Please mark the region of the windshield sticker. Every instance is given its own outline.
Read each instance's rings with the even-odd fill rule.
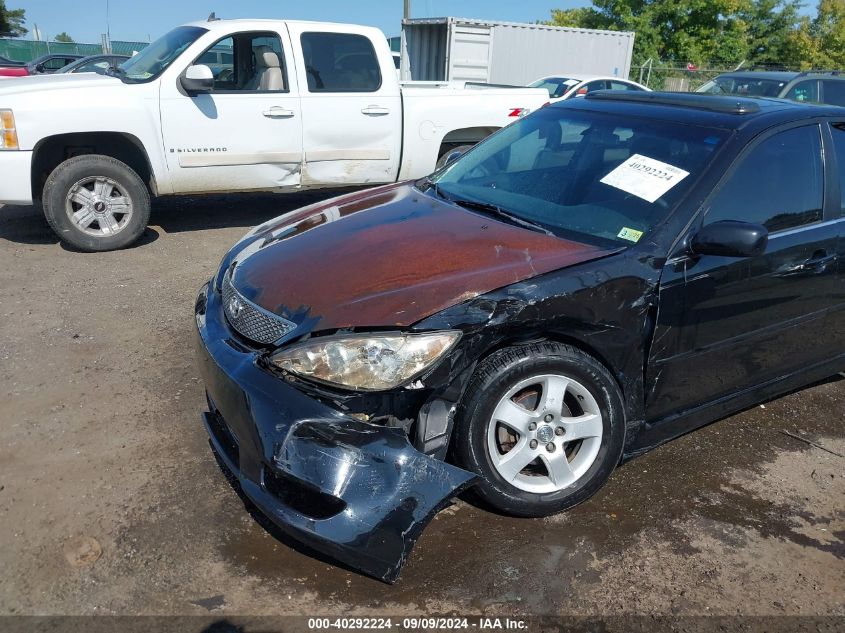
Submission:
[[[568,79],[563,82],[563,85],[568,86],[573,86],[581,82],[578,80],[572,79]]]
[[[606,175],[600,182],[634,195],[650,203],[654,202],[685,178],[689,173],[674,166],[639,154],[634,154],[630,158]]]
[[[619,233],[618,232],[617,238],[624,239],[633,242],[637,242],[642,238],[643,232],[638,230],[627,227],[623,227]]]

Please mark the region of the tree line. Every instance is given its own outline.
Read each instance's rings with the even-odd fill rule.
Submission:
[[[815,16],[802,15],[800,11],[803,4],[800,0],[593,0],[592,6],[552,11],[551,19],[545,23],[558,26],[631,31],[636,33],[633,57],[633,65],[640,65],[649,60],[689,64],[717,63],[724,65],[745,63],[745,67],[761,66],[772,69],[845,69],[845,0],[819,0]]]

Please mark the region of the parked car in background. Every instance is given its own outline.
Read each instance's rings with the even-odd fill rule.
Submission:
[[[107,71],[116,69],[121,64],[131,57],[123,55],[92,55],[76,60],[56,72],[61,74],[70,73],[88,73],[92,72],[104,75]]]
[[[82,55],[66,54],[49,54],[37,58],[29,62],[22,66],[0,66],[0,76],[15,77],[55,73],[72,62],[83,57]]]
[[[475,143],[531,111],[541,108],[548,99],[546,91],[524,88],[399,83],[387,41],[378,29],[350,25],[268,20],[216,20],[179,26],[141,51],[108,75],[89,74],[23,78],[0,86],[0,174],[0,202],[26,204],[41,199],[46,218],[63,241],[83,250],[110,250],[132,244],[146,228],[151,196],[258,190],[282,191],[388,183],[431,174],[439,157],[454,147]],[[215,72],[202,60],[219,66]]]
[[[576,97],[582,97],[592,92],[603,90],[641,91],[651,91],[647,87],[632,81],[614,77],[599,77],[573,76],[568,75],[564,76],[550,76],[539,79],[529,85],[529,87],[542,88],[548,91],[551,103]]]
[[[783,98],[801,102],[809,102],[845,106],[845,74],[835,71],[786,72],[750,71],[742,72],[725,73],[702,85],[696,92],[714,94],[728,94],[752,97],[764,97]]]
[[[709,422],[845,370],[845,116],[840,108],[690,94],[605,91],[553,105],[511,124],[429,178],[350,194],[291,212],[254,229],[230,250],[196,302],[197,346],[210,409],[204,418],[213,446],[246,493],[275,524],[319,550],[382,580],[394,581],[421,531],[445,500],[471,485],[491,507],[511,515],[541,517],[570,508],[599,491],[619,463]]]

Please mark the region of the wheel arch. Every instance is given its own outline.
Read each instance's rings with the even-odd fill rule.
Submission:
[[[499,351],[511,347],[534,343],[551,342],[569,345],[592,357],[607,369],[619,387],[624,396],[626,391],[621,372],[610,362],[607,355],[603,353],[595,346],[576,336],[551,330],[541,330],[528,334],[524,334],[503,339],[485,351],[478,359],[478,363],[483,362],[486,358]]]
[[[72,157],[89,154],[105,155],[125,163],[136,172],[146,185],[151,196],[157,196],[157,187],[155,175],[151,162],[142,142],[134,135],[121,132],[104,131],[100,132],[67,133],[50,136],[39,140],[34,148],[31,173],[33,197],[40,198],[45,183],[50,174],[59,164]]]
[[[476,126],[472,127],[458,128],[450,131],[444,136],[439,147],[437,155],[438,159],[445,153],[453,149],[462,145],[474,145],[501,128],[497,126]]]

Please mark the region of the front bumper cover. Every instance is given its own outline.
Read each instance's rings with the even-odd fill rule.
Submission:
[[[291,536],[353,568],[387,582],[395,581],[421,531],[450,498],[472,484],[477,476],[415,450],[402,430],[360,422],[310,397],[259,366],[259,353],[236,340],[223,316],[220,295],[208,285],[201,292],[196,304],[197,352],[211,411],[203,416],[214,449],[239,481],[243,491],[272,521]]]

